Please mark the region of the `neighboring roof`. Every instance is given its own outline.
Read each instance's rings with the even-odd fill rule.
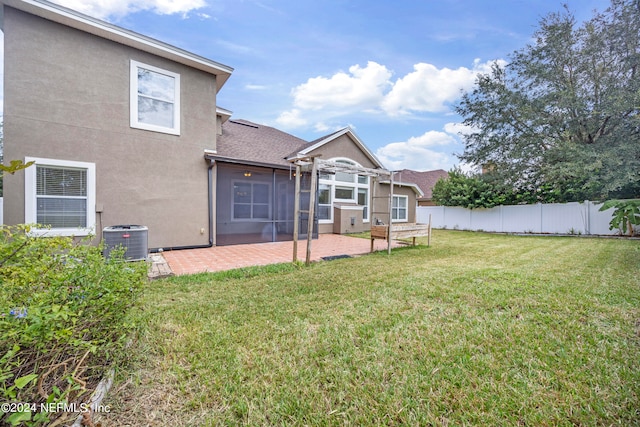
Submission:
[[[292,153],[286,158],[292,159],[300,155],[304,156],[340,137],[346,134],[350,135],[352,139],[359,147],[362,151],[374,164],[378,168],[384,169],[383,165],[380,161],[368,148],[349,126],[344,128],[330,134],[317,139],[308,144],[308,146],[301,150]]]
[[[395,181],[395,177],[394,179],[394,187],[406,187],[410,188],[416,193],[418,200],[424,199],[423,198],[424,194],[417,184],[409,182],[407,182]],[[380,184],[383,184],[390,185],[390,181],[380,181]]]
[[[445,178],[449,175],[447,172],[441,169],[423,172],[406,169],[394,172],[394,180],[402,182],[408,182],[415,183],[422,191],[424,195],[421,199],[428,200],[432,200],[432,190],[436,182],[441,178]]]
[[[237,163],[276,167],[289,168],[291,164],[284,157],[289,153],[298,151],[308,144],[306,141],[289,134],[268,126],[261,125],[244,120],[230,120],[222,124],[222,135],[218,136],[216,154],[208,153],[207,157],[219,160]]]
[[[233,68],[227,66],[157,40],[120,27],[44,0],[0,0],[0,3],[45,19],[64,25],[137,49],[207,72],[216,76],[218,90],[222,87],[233,71]]]

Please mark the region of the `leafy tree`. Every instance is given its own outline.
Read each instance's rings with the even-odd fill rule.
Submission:
[[[478,175],[469,175],[457,168],[450,171],[447,178],[438,180],[433,189],[433,199],[438,205],[453,206],[459,206],[471,209],[476,208],[489,208],[500,205],[512,203],[515,199],[515,194],[509,189],[503,186],[502,184],[490,179],[491,175],[482,176]]]
[[[542,201],[580,201],[586,199],[627,198],[640,196],[640,3],[636,0],[613,0],[609,8],[577,28],[575,17],[566,7],[563,12],[551,14],[542,19],[534,36],[535,42],[512,54],[508,65],[494,64],[490,73],[479,75],[474,89],[464,94],[456,109],[473,132],[465,137],[465,149],[460,159],[475,165],[493,164],[495,176],[513,188],[516,194],[544,196]]]

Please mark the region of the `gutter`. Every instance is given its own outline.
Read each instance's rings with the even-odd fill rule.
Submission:
[[[166,251],[209,248],[213,247],[214,240],[213,223],[213,168],[215,165],[215,160],[211,160],[208,169],[208,203],[209,235],[209,243],[202,245],[195,245],[177,246],[165,248],[154,248],[149,250],[150,253],[156,253]]]
[[[205,158],[210,161],[215,162],[217,161],[220,162],[232,164],[237,164],[245,166],[252,166],[273,169],[285,170],[289,170],[291,166],[289,163],[285,165],[256,161],[226,157],[217,155],[215,152],[209,152],[205,154]]]

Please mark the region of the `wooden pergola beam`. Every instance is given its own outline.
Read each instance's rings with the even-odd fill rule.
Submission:
[[[308,212],[307,243],[305,264],[309,265],[311,261],[311,249],[313,234],[313,227],[315,223],[315,205],[318,182],[317,177],[318,172],[336,173],[340,172],[373,177],[377,186],[378,178],[387,176],[390,180],[390,191],[388,207],[389,222],[391,223],[391,216],[393,193],[393,173],[385,169],[375,169],[320,159],[319,156],[299,156],[294,158],[290,158],[289,161],[296,166],[295,192],[294,201],[295,206],[294,211],[293,254],[293,262],[297,262],[297,253],[298,247],[300,214],[303,212]],[[303,168],[307,168],[311,165],[311,177],[309,201],[309,210],[301,210],[299,205],[300,201],[301,183],[301,175]],[[389,254],[391,250],[391,227],[389,223],[388,250]]]

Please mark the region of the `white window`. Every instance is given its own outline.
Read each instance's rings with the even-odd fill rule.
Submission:
[[[84,236],[95,232],[95,163],[90,163],[36,158],[26,158],[24,162],[35,161],[34,165],[25,170],[25,222],[49,226],[50,229],[31,230],[36,234]]]
[[[130,121],[131,127],[176,135],[180,135],[180,75],[175,73],[137,62],[132,60],[130,70],[130,99],[131,114]]]
[[[333,215],[332,202],[335,200],[340,202],[357,204],[363,207],[363,222],[369,222],[369,177],[352,173],[340,171],[334,174],[330,174],[321,172],[319,175],[319,191],[318,195],[319,205],[319,210],[318,217],[321,222],[326,223],[331,223],[333,219]],[[332,159],[337,163],[341,163],[347,165],[357,166],[357,163],[348,159]]]
[[[233,183],[233,207],[232,218],[235,220],[262,220],[271,219],[270,187],[269,184],[243,181]]]
[[[332,203],[332,199],[331,194],[332,186],[325,184],[319,184],[318,195],[318,220],[331,220]]]
[[[354,193],[354,187],[352,187],[340,186],[336,185],[335,190],[335,197],[337,200],[346,201],[354,201],[355,198]]]
[[[369,199],[368,195],[369,193],[368,188],[358,188],[358,205],[363,206],[363,221],[367,223],[369,216],[368,207],[369,203]]]
[[[392,209],[392,221],[397,222],[404,222],[408,221],[408,196],[393,196]]]
[[[335,175],[335,179],[336,181],[345,182],[351,183],[355,181],[355,175],[347,172],[337,172]],[[336,163],[340,163],[348,165],[354,165],[356,164],[352,162],[347,160],[336,160]]]

